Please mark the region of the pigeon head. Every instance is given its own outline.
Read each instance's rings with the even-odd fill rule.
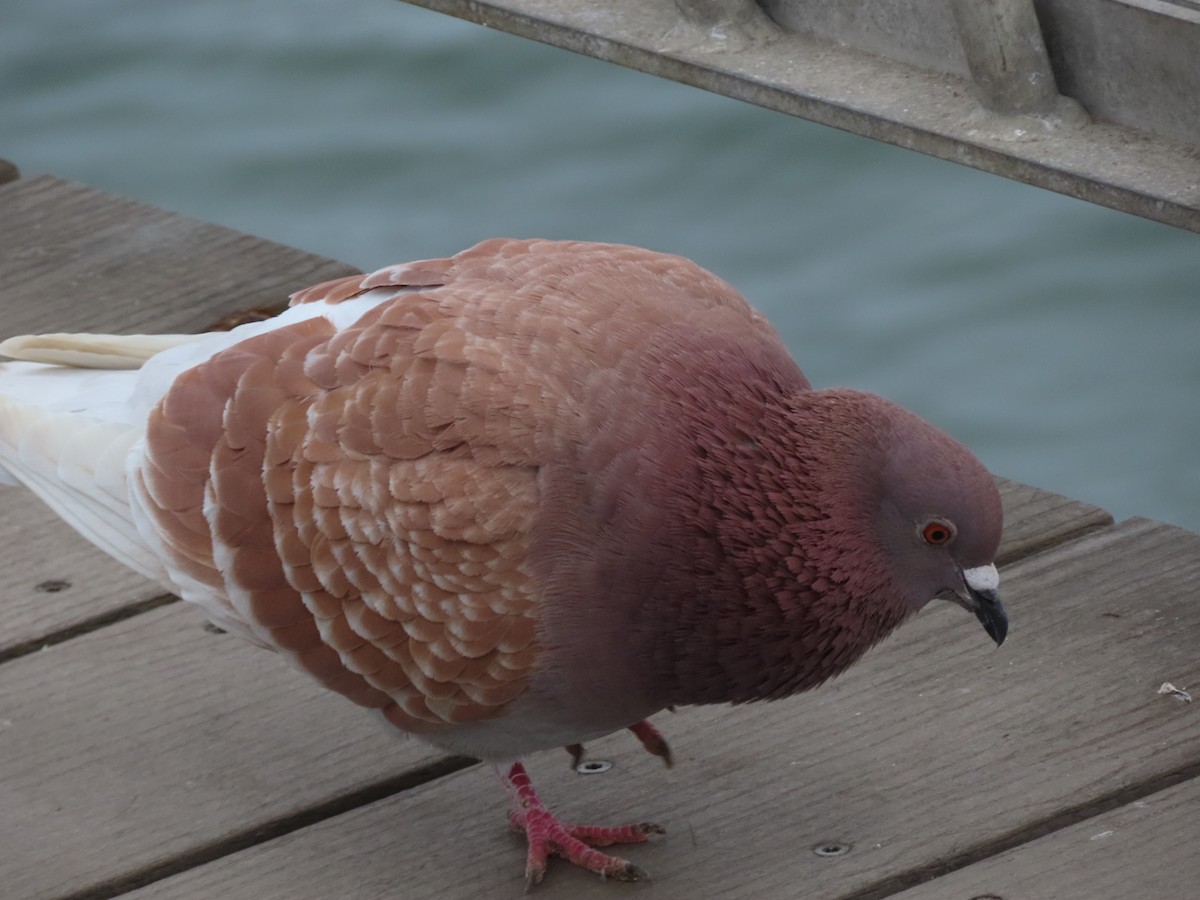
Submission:
[[[781,456],[774,475],[783,489],[764,493],[777,498],[794,520],[791,554],[804,557],[807,570],[817,573],[809,588],[841,599],[845,607],[872,611],[879,629],[886,629],[936,599],[950,600],[975,614],[991,638],[1000,644],[1007,634],[1007,619],[998,596],[999,578],[994,562],[1002,532],[1002,508],[994,479],[978,459],[960,443],[911,412],[876,395],[847,389],[801,392],[794,396],[788,415],[791,427],[775,427],[780,453],[791,455],[792,466]]]
[[[994,561],[1001,535],[1002,517],[999,494],[991,474],[964,446],[908,411],[875,397],[869,399],[881,432],[878,445],[863,450],[877,458],[878,478],[874,485],[878,501],[877,538],[906,602],[916,610],[932,599],[947,599],[974,613],[991,638],[999,645],[1006,638],[1008,622],[997,592],[999,580]]]

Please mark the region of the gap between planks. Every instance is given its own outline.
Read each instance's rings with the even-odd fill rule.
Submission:
[[[895,896],[899,900],[982,900],[989,897],[1028,900],[1061,900],[1065,898],[1088,898],[1092,900],[1178,900],[1195,897],[1200,879],[1200,857],[1191,850],[1200,840],[1200,821],[1195,814],[1200,805],[1200,778],[1155,794],[989,859]]]
[[[162,862],[128,873],[78,892],[65,895],[59,900],[107,900],[243,850],[271,841],[327,819],[333,818],[478,764],[479,760],[463,756],[448,756],[380,781],[355,791],[334,797],[301,810],[229,835],[211,843],[198,846]]]
[[[1068,807],[1042,819],[1022,826],[1008,833],[972,846],[946,860],[895,875],[839,899],[844,900],[882,900],[1030,843],[1189,781],[1200,778],[1200,761],[1196,761],[1091,799],[1074,807]]]
[[[0,664],[47,648],[77,637],[177,602],[182,602],[177,596],[167,593],[159,595],[114,608],[90,618],[84,619],[65,627],[8,647],[0,649]]]

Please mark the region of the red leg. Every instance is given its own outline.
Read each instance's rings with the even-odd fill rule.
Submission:
[[[647,751],[662,758],[665,764],[669,768],[673,766],[673,757],[669,746],[660,732],[647,720],[641,720],[628,728],[639,740]],[[585,754],[583,744],[570,744],[564,748],[571,755],[573,768],[577,769]]]
[[[673,764],[673,757],[669,746],[660,732],[647,720],[642,720],[628,728],[639,739],[645,749],[652,754],[662,757],[665,764],[669,769]]]
[[[572,760],[571,765],[573,769],[577,769],[585,755],[585,750],[583,744],[578,743],[569,745],[564,748],[571,756]]]
[[[607,846],[614,844],[645,842],[650,835],[665,833],[661,827],[647,823],[613,827],[580,826],[563,823],[544,806],[536,794],[524,766],[517,761],[502,777],[516,808],[509,814],[510,823],[515,830],[525,831],[528,843],[526,874],[527,888],[542,881],[549,853],[558,854],[574,864],[607,878],[629,881],[649,878],[643,870],[623,859],[602,853],[588,845]]]

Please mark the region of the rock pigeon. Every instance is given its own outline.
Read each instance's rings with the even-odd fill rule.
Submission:
[[[686,259],[628,246],[494,238],[447,259],[412,262],[303,289],[280,316],[224,332],[171,336],[41,335],[9,339],[0,352],[19,361],[0,365],[0,474],[33,490],[77,530],[120,561],[204,608],[214,623],[278,654],[328,688],[440,748],[494,762],[513,800],[512,825],[527,834],[526,880],[539,882],[551,852],[602,876],[636,880],[643,870],[594,847],[645,840],[658,826],[590,827],[562,823],[538,798],[520,758],[629,727],[649,750],[671,761],[666,742],[646,718],[668,707],[782,698],[817,686],[845,669],[933,598],[947,599],[971,611],[998,644],[1008,631],[994,563],[1003,517],[994,478],[967,449],[911,412],[868,392],[812,388],[771,326],[728,284]]]

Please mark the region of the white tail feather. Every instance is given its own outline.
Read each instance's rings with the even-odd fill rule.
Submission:
[[[164,350],[201,339],[202,335],[124,335],[54,333],[50,334],[15,336],[0,343],[0,354],[16,360],[91,369],[114,369],[119,370],[138,369],[149,358]]]
[[[87,372],[19,362],[0,364],[0,480],[25,485],[82,535],[127,566],[160,583],[166,580],[165,570],[137,533],[129,510],[127,460],[131,450],[142,436],[142,428],[128,421],[126,397],[131,393],[135,372]]]

